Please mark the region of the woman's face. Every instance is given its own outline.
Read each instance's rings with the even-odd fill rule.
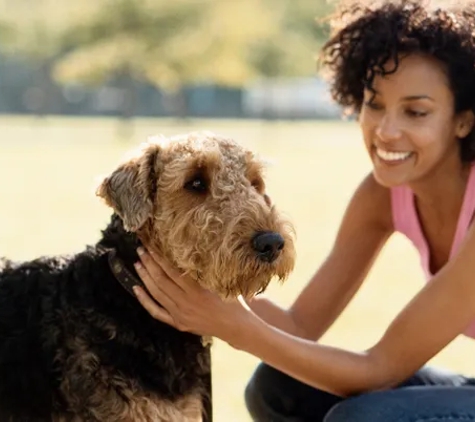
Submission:
[[[376,75],[373,82],[374,94],[366,89],[364,93],[364,100],[359,118],[364,140],[374,167],[375,178],[380,184],[388,187],[415,182],[428,176],[448,160],[460,160],[459,145],[458,138],[466,137],[471,130],[473,115],[470,111],[456,115],[454,111],[454,97],[443,65],[435,59],[418,54],[413,54],[401,59],[397,72],[384,76]],[[393,69],[393,63],[388,63],[389,68]]]

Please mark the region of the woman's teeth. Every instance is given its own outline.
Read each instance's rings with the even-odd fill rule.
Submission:
[[[407,152],[397,151],[399,152],[392,151],[388,151],[378,148],[376,148],[376,152],[377,156],[385,161],[400,161],[404,160],[408,158],[412,155],[412,152]]]

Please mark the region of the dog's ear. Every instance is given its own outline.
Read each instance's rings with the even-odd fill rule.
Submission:
[[[155,196],[156,196],[157,183],[160,170],[160,145],[152,143],[147,143],[142,146],[134,156],[123,163],[108,176],[103,179],[96,191],[96,195],[100,197],[122,218],[125,229],[129,231],[134,232],[141,228],[153,212]]]

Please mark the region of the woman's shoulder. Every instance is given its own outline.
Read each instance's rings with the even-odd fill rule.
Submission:
[[[360,220],[365,222],[369,225],[373,225],[385,230],[393,230],[392,208],[391,189],[378,183],[371,171],[361,180],[354,193],[350,203],[355,213],[359,214]]]

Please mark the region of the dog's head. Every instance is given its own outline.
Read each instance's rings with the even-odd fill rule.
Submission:
[[[201,284],[223,296],[250,296],[266,288],[274,275],[283,281],[294,267],[294,245],[292,225],[280,215],[266,193],[262,171],[263,165],[254,154],[232,140],[209,133],[193,133],[171,138],[160,137],[152,138],[102,181],[96,192],[121,217],[126,230],[136,233],[145,244],[160,251],[179,268],[189,274]]]

